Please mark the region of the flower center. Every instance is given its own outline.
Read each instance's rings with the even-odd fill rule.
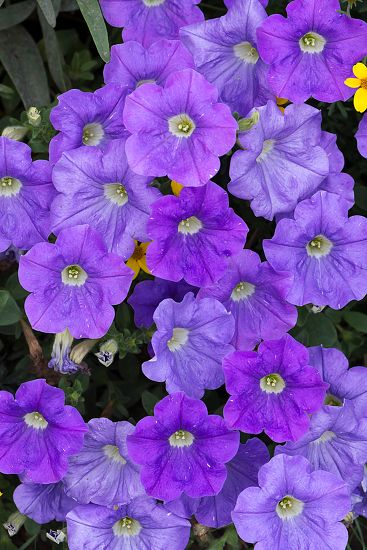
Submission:
[[[307,254],[312,257],[320,258],[329,254],[333,246],[332,242],[326,237],[322,235],[318,235],[311,240],[306,246]]]
[[[188,339],[189,332],[186,328],[182,328],[178,327],[173,329],[172,337],[168,340],[167,345],[168,347],[171,352],[175,352],[182,348],[186,343]]]
[[[118,447],[113,445],[105,445],[103,448],[104,453],[112,462],[117,463],[124,465],[126,464],[126,461],[121,455]]]
[[[244,300],[251,296],[255,291],[255,285],[252,284],[247,282],[242,281],[236,285],[231,294],[231,299],[236,302],[239,301]]]
[[[242,42],[234,46],[233,49],[235,56],[242,60],[245,63],[251,64],[255,64],[259,59],[259,55],[257,49],[250,44],[252,43],[246,42]]]
[[[146,83],[156,83],[156,80],[152,79],[143,79],[139,81],[138,81],[136,85],[136,89],[137,88]]]
[[[179,232],[185,235],[192,235],[197,233],[201,230],[203,226],[201,221],[196,217],[192,216],[188,218],[181,221],[178,226],[178,232]]]
[[[43,416],[43,415],[38,412],[31,412],[33,413],[28,413],[24,416],[24,420],[27,426],[31,427],[38,430],[43,430],[47,428],[48,424],[46,420]]]
[[[188,447],[192,445],[194,440],[194,436],[189,432],[185,430],[179,430],[175,432],[170,436],[169,441],[170,445],[174,447]]]
[[[273,373],[265,376],[260,379],[260,389],[266,393],[273,394],[277,394],[281,393],[284,389],[286,385],[284,379],[278,374]]]
[[[118,537],[135,536],[139,534],[142,528],[140,523],[136,520],[128,517],[125,517],[119,520],[113,525],[113,529],[114,535]]]
[[[136,244],[134,250],[134,251],[131,257],[133,259],[136,261],[142,260],[145,254],[145,253],[144,249],[141,244]]]
[[[99,145],[102,140],[104,136],[104,131],[103,126],[99,123],[88,123],[83,129],[82,139],[82,143],[87,146],[95,146]]]
[[[7,197],[15,196],[15,195],[19,194],[22,185],[21,181],[15,178],[9,176],[5,176],[5,177],[0,178],[0,196]]]
[[[62,282],[67,285],[76,286],[82,286],[86,281],[88,277],[87,273],[85,272],[83,268],[78,265],[71,265],[64,268],[61,273]]]
[[[297,516],[301,514],[304,507],[304,503],[298,499],[294,497],[287,495],[280,500],[276,507],[276,512],[279,517],[283,520],[287,520]]]
[[[169,130],[173,135],[179,138],[189,138],[193,133],[196,127],[195,123],[187,114],[183,113],[183,114],[176,115],[172,117],[168,120],[168,124]]]
[[[115,204],[119,206],[124,206],[128,201],[128,194],[125,187],[119,183],[109,183],[104,185],[104,196],[108,199]]]
[[[325,405],[334,406],[335,406],[339,407],[343,405],[343,401],[342,401],[337,397],[331,394],[326,394],[326,396],[324,402]]]
[[[321,53],[325,47],[326,41],[324,37],[315,32],[309,32],[304,35],[299,41],[299,45],[302,52],[306,53],[311,54]]]
[[[143,0],[143,3],[148,7],[154,7],[162,5],[165,1],[166,0]]]
[[[318,439],[313,442],[318,445],[324,443],[325,443],[331,440],[335,437],[335,433],[331,431],[325,431]]]
[[[264,160],[269,153],[273,150],[275,142],[275,140],[269,139],[270,140],[265,140],[263,143],[263,147],[261,152],[259,156],[256,158],[256,162],[260,162]]]
[[[367,79],[361,79],[360,82],[360,87],[364,89],[367,89]]]

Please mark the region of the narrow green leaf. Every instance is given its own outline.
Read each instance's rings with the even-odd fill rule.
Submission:
[[[67,91],[67,85],[66,83],[63,69],[64,61],[63,55],[60,48],[55,30],[50,26],[39,6],[38,10],[38,14],[43,34],[48,65],[49,70],[52,77],[59,90],[63,92]]]
[[[4,2],[4,0],[0,0],[0,8]]]
[[[0,326],[5,326],[13,324],[18,322],[22,315],[20,310],[17,304],[8,291],[4,290],[0,290]]]
[[[0,10],[0,31],[7,29],[16,25],[27,19],[34,9],[35,7],[35,0],[26,0],[16,4],[5,7]],[[0,0],[0,6],[2,5],[2,1]]]
[[[16,26],[11,29],[0,31],[0,60],[16,88],[26,109],[31,106],[40,106],[49,104],[49,91],[46,73],[43,64],[42,59],[36,44],[28,32],[21,26]]]
[[[150,392],[145,390],[142,394],[142,402],[144,409],[148,415],[153,415],[155,405],[156,405],[159,400],[159,398]]]
[[[52,0],[37,0],[38,5],[45,18],[47,22],[51,27],[55,27],[56,23],[56,16]]]
[[[109,50],[109,46],[107,28],[99,5],[98,0],[77,0],[81,12],[87,24],[98,51],[103,61],[108,62],[110,57]]]
[[[343,316],[346,322],[353,328],[359,332],[363,333],[367,333],[367,315],[359,312],[354,312],[348,311],[350,312],[346,312]]]

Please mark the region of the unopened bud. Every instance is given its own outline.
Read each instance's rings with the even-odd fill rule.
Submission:
[[[62,530],[50,530],[47,534],[46,532],[46,537],[53,542],[57,544],[59,544],[65,541],[66,539],[66,535],[64,531]]]
[[[27,116],[29,124],[35,127],[38,127],[41,123],[42,119],[40,111],[35,107],[30,107],[27,112]]]
[[[239,131],[239,132],[243,132],[248,131],[254,126],[258,123],[260,116],[259,112],[255,110],[252,115],[248,118],[243,118],[238,121]]]
[[[2,136],[13,140],[20,141],[24,138],[28,131],[27,127],[22,126],[18,125],[20,126],[9,126],[4,128],[2,132]]]
[[[10,537],[12,537],[16,535],[21,527],[22,527],[26,519],[27,519],[26,516],[17,511],[10,515],[8,519],[3,525],[3,527],[7,530]]]
[[[312,313],[316,314],[320,313],[324,310],[326,306],[322,306],[312,305],[311,310]]]
[[[118,351],[118,343],[113,339],[111,339],[101,344],[99,352],[95,354],[99,362],[106,367],[109,367],[112,363],[116,354]]]

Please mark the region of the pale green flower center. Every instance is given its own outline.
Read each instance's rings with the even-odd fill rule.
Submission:
[[[247,42],[241,42],[241,43],[234,45],[233,49],[235,56],[242,60],[245,63],[251,64],[255,64],[259,59],[259,55],[257,49],[253,47],[251,43]]]
[[[234,301],[241,301],[246,299],[252,295],[255,291],[255,285],[252,284],[247,282],[242,281],[236,285],[231,294],[231,299]]]
[[[300,515],[302,512],[304,507],[304,503],[298,499],[294,497],[287,495],[277,504],[276,508],[276,512],[279,517],[283,520],[288,520]]]
[[[89,123],[83,128],[82,141],[84,145],[89,146],[95,146],[99,145],[102,140],[104,136],[104,131],[103,126],[99,123]]]
[[[262,150],[260,154],[256,159],[256,163],[257,161],[258,163],[264,160],[267,156],[273,149],[274,148],[275,140],[271,139],[270,139],[263,141],[263,146]]]
[[[277,394],[281,393],[284,389],[286,385],[284,380],[278,373],[274,373],[265,376],[260,379],[260,388],[266,393],[273,394]]]
[[[156,7],[161,5],[167,0],[143,0],[143,3],[148,7]]]
[[[125,187],[119,183],[109,183],[104,185],[104,196],[109,200],[115,204],[119,206],[124,206],[128,201],[128,194]]]
[[[7,197],[11,197],[19,194],[22,185],[21,181],[15,178],[9,176],[5,176],[5,177],[0,178],[0,196]]]
[[[173,329],[172,337],[168,340],[167,345],[167,346],[171,352],[175,352],[182,348],[186,343],[188,341],[189,331],[188,329],[179,327],[177,327]]]
[[[169,119],[168,122],[169,131],[175,136],[179,138],[189,138],[193,133],[196,127],[194,121],[187,114],[183,113],[174,116]]]
[[[333,246],[332,242],[326,237],[322,235],[318,235],[311,240],[306,246],[307,254],[312,257],[318,259],[329,254]]]
[[[178,232],[183,234],[186,235],[193,235],[197,233],[201,230],[203,226],[201,221],[195,216],[192,216],[188,218],[181,221],[178,226]]]
[[[117,463],[124,465],[126,464],[126,460],[121,455],[118,447],[114,445],[105,445],[103,448],[104,453],[112,462]]]
[[[27,426],[33,428],[37,430],[43,430],[47,428],[48,424],[46,420],[43,416],[43,415],[38,412],[31,412],[33,413],[28,413],[24,416],[24,420]]]
[[[315,32],[309,32],[304,35],[299,41],[299,45],[302,52],[310,54],[317,54],[322,52],[325,46],[326,42],[325,38],[319,34]]]
[[[87,273],[85,272],[83,268],[78,265],[69,265],[62,270],[61,275],[62,281],[65,285],[78,286],[82,286],[86,281],[88,277]]]
[[[140,522],[134,519],[127,517],[117,521],[113,526],[113,531],[115,536],[120,537],[124,537],[137,536],[140,532],[142,528]]]
[[[325,443],[331,440],[335,437],[335,433],[327,430],[328,431],[323,432],[323,433],[318,439],[313,442],[318,445],[321,444]]]
[[[179,430],[175,432],[170,436],[169,441],[170,445],[174,447],[188,447],[192,445],[194,440],[194,436],[189,432],[185,430]]]
[[[324,403],[326,405],[339,407],[343,405],[343,402],[337,397],[333,395],[328,393],[325,398]]]
[[[138,81],[136,85],[136,89],[137,88],[144,84],[149,83],[153,83],[157,82],[153,79],[143,79],[139,81]]]

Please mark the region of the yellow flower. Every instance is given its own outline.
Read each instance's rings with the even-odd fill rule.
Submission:
[[[139,275],[140,269],[149,274],[151,274],[147,266],[146,261],[146,254],[147,248],[150,243],[140,243],[137,241],[135,241],[135,248],[133,253],[126,263],[127,266],[133,270],[135,274],[134,279]]]
[[[353,72],[356,78],[347,78],[344,83],[349,87],[354,88],[358,88],[354,96],[354,107],[358,112],[363,113],[367,108],[367,67],[362,63],[358,63],[353,66]]]
[[[171,182],[171,188],[174,195],[178,196],[183,188],[184,186],[177,182],[173,180]]]

